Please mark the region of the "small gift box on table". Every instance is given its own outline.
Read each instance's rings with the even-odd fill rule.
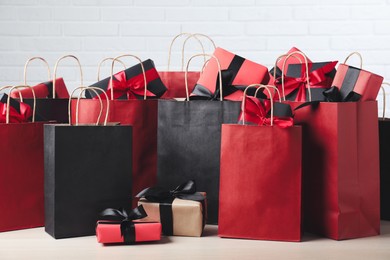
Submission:
[[[157,241],[161,239],[161,223],[157,222],[135,222],[134,220],[145,218],[147,215],[142,205],[141,205],[129,212],[123,209],[115,209],[109,208],[100,213],[99,219],[97,223],[96,230],[97,241],[104,244],[117,243],[132,244],[138,242]]]
[[[175,189],[171,191],[158,187],[153,187],[147,188],[139,193],[136,197],[140,198],[138,204],[143,206],[148,215],[149,216],[139,221],[156,221],[161,222],[163,234],[167,236],[173,235],[180,236],[189,236],[200,237],[202,234],[206,218],[206,197],[204,192],[196,192],[195,181],[189,181],[180,185]]]
[[[337,87],[340,91],[341,97],[343,100],[358,101],[372,101],[376,100],[379,90],[383,81],[383,77],[368,71],[362,69],[362,58],[360,54],[356,52],[352,52],[345,60],[344,63],[339,65],[338,69],[333,81],[332,86]],[[360,69],[346,64],[347,60],[353,55],[357,55],[360,59]]]

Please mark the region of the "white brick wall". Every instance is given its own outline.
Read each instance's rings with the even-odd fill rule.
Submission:
[[[171,38],[181,32],[198,32],[209,34],[218,45],[270,67],[277,56],[283,53],[293,46],[300,48],[313,60],[342,60],[352,51],[360,51],[364,58],[364,68],[385,76],[390,82],[390,0],[329,0],[325,1],[307,0],[139,0],[0,0],[0,85],[17,84],[22,83],[23,63],[31,56],[41,56],[46,58],[52,67],[59,56],[70,53],[79,57],[84,69],[85,84],[93,83],[96,79],[96,65],[102,58],[123,53],[131,53],[139,55],[141,59],[152,58],[159,69],[165,69],[167,61],[167,52]],[[57,74],[63,75],[71,90],[78,84],[77,70],[73,68],[74,61],[63,61],[63,66]],[[28,76],[31,84],[46,79],[45,70],[33,62]],[[173,67],[180,68],[179,44],[175,44]],[[186,58],[192,53],[198,52],[201,48],[194,42],[188,42],[188,51]],[[109,67],[105,67],[101,74],[107,75]],[[125,61],[128,65],[135,63],[129,59]]]

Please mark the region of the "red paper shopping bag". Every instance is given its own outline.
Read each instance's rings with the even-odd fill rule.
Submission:
[[[301,241],[301,162],[302,130],[300,126],[281,127],[282,120],[274,121],[272,100],[267,106],[264,102],[265,109],[258,113],[261,120],[256,125],[222,124],[221,149],[219,219],[219,236],[223,237],[288,241]],[[241,115],[242,123],[247,122],[243,117],[249,113],[244,110],[249,107],[243,104],[243,111]],[[267,114],[271,109],[271,117]]]
[[[379,234],[380,219],[379,192],[379,157],[378,136],[377,101],[366,101],[364,102],[321,102],[298,109],[295,115],[295,121],[303,126],[303,164],[304,220],[306,230],[337,240],[370,236]]]
[[[172,41],[169,48],[168,59],[168,64],[167,71],[160,71],[159,73],[162,80],[168,89],[162,97],[163,99],[178,98],[185,98],[186,94],[184,84],[185,79],[184,64],[184,51],[186,42],[191,38],[193,38],[198,41],[202,49],[202,52],[205,53],[204,47],[199,37],[204,37],[208,39],[211,43],[215,49],[216,47],[214,42],[209,36],[202,34],[197,33],[193,34],[186,33],[182,33],[175,36]],[[183,43],[181,55],[182,55],[182,60],[181,71],[170,71],[170,67],[173,43],[181,36],[188,36]],[[189,86],[190,93],[198,80],[200,76],[200,71],[190,71],[186,73]]]
[[[0,124],[0,137],[1,141],[0,158],[1,171],[0,172],[0,231],[6,231],[37,227],[44,226],[44,189],[43,185],[44,171],[43,138],[43,123],[34,122],[35,106],[33,110],[32,122],[10,123],[10,118],[9,114],[10,110],[10,98],[8,95],[6,122]],[[18,87],[13,87],[10,92],[11,92]]]
[[[119,122],[122,124],[128,124],[133,126],[133,152],[132,156],[133,164],[133,182],[132,191],[133,197],[146,187],[154,186],[156,182],[157,162],[157,100],[146,99],[146,82],[142,79],[142,86],[145,91],[144,99],[113,99],[113,88],[109,89],[107,93],[111,96],[110,105],[110,109],[108,117],[108,122]],[[84,123],[93,121],[98,115],[100,111],[100,104],[98,99],[80,99],[80,105],[79,122]],[[72,113],[74,119],[75,117],[75,109],[76,101],[72,101]],[[112,61],[112,67],[116,60],[130,55],[121,55]],[[142,67],[141,61],[138,59]],[[103,112],[105,113],[105,108]]]

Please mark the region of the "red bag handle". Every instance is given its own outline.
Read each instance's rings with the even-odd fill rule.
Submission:
[[[363,62],[362,55],[358,52],[353,52],[349,54],[346,58],[344,62],[344,64],[346,64],[348,60],[351,56],[356,55],[359,57],[360,61],[360,69],[362,69]]]
[[[184,32],[179,34],[178,34],[173,38],[169,47],[168,56],[168,62],[167,71],[171,70],[170,69],[171,58],[172,50],[173,45],[176,40],[182,36],[188,35],[186,36],[188,36],[186,40],[189,38],[190,38],[194,35],[190,33],[186,33]],[[194,38],[197,40],[201,47],[202,51],[202,53],[205,53],[203,44],[202,43],[199,39],[199,38],[195,36]],[[183,72],[184,56],[184,45],[183,43],[182,54],[182,70]]]
[[[283,100],[286,101],[285,97],[284,86],[284,73],[286,66],[286,61],[296,54],[299,54],[303,56],[304,58],[306,70],[306,75],[307,83],[309,98],[309,103],[311,100],[311,91],[309,78],[309,74],[308,63],[306,55],[302,52],[298,51],[296,51],[287,55],[287,56],[283,63],[282,72],[282,80],[281,78],[282,84],[282,90]]]
[[[97,120],[96,125],[98,125],[103,111],[103,103],[98,91],[103,92],[106,98],[106,102],[107,106],[105,119],[103,125],[105,126],[107,125],[109,110],[110,106],[108,96],[104,90],[96,87],[85,87],[81,86],[73,90],[70,96],[68,104],[68,111],[69,125],[72,125],[71,116],[71,105],[72,97],[75,91],[81,89],[81,91],[78,96],[76,106],[76,110],[75,112],[76,116],[75,125],[78,126],[79,124],[79,116],[78,118],[79,112],[79,105],[82,93],[87,90],[90,90],[94,92],[98,98],[100,103],[100,111]]]
[[[113,85],[113,81],[114,67],[115,61],[121,61],[118,59],[125,57],[132,57],[139,61],[142,70],[144,81],[144,100],[148,99],[147,98],[147,86],[146,75],[144,67],[140,58],[134,55],[130,54],[124,54],[116,57],[112,60],[111,67],[111,75],[110,82],[111,86]],[[111,90],[111,100],[114,100],[114,91],[112,87]]]
[[[78,65],[80,73],[80,85],[83,86],[83,73],[81,64],[79,60],[76,56],[72,55],[67,55],[60,57],[56,62],[54,67],[53,84],[53,94],[52,98],[54,99],[55,98],[56,90],[56,79],[57,69],[60,62],[62,60],[66,58],[71,58],[75,59]]]
[[[196,54],[192,56],[191,56],[189,60],[187,62],[185,73],[185,78],[186,96],[186,101],[189,101],[189,97],[188,78],[188,73],[189,65],[192,59],[200,56],[213,58],[216,60],[218,68],[219,83],[220,93],[220,101],[223,101],[222,88],[222,79],[221,66],[219,61],[217,57],[213,55],[209,54]],[[208,62],[207,60],[206,62]]]
[[[185,46],[187,42],[190,38],[195,38],[201,45],[202,49],[202,53],[205,54],[205,51],[202,43],[199,39],[198,36],[204,37],[204,38],[208,39],[211,43],[213,45],[214,49],[216,49],[216,45],[214,41],[207,35],[200,33],[196,33],[189,35],[185,40],[182,47],[182,64],[181,71],[185,70],[184,69],[184,52]],[[206,63],[206,60],[203,61]]]
[[[243,117],[242,124],[245,125],[245,103],[247,90],[250,88],[257,88],[256,92],[255,93],[255,97],[260,89],[266,89],[268,92],[270,98],[271,108],[271,126],[273,126],[273,100],[270,89],[268,88],[272,88],[274,89],[278,92],[280,101],[281,101],[281,98],[280,93],[275,86],[266,85],[258,84],[252,84],[247,87],[246,87],[244,91],[242,103],[241,108]]]
[[[47,68],[48,76],[48,80],[52,79],[51,78],[51,74],[50,67],[48,63],[44,58],[40,57],[36,56],[38,57],[33,57],[28,59],[25,64],[24,67],[24,85],[27,86],[27,68],[30,63],[34,60],[39,60],[43,62],[43,64],[45,64]]]
[[[35,92],[33,88],[29,86],[24,86],[24,85],[22,86],[5,86],[1,88],[0,87],[0,91],[10,88],[7,100],[6,113],[6,124],[9,124],[9,113],[11,94],[13,90],[17,90],[20,88],[26,88],[26,87],[31,89],[33,96],[33,107],[32,122],[35,122],[36,101],[36,99]],[[23,101],[23,99],[20,91],[18,91],[21,98],[20,98],[22,103]]]
[[[102,64],[106,61],[111,60],[111,61],[115,59],[111,57],[106,57],[108,58],[105,58],[99,62],[97,72],[97,81],[100,81],[100,73]],[[126,67],[125,63],[120,60],[116,60],[123,65],[124,69],[126,69]]]
[[[383,109],[382,120],[385,120],[386,104],[386,95],[385,88],[382,86],[385,85],[390,86],[390,83],[384,82],[383,82],[381,86],[381,88],[383,95]]]

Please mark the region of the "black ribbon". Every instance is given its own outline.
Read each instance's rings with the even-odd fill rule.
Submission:
[[[205,196],[199,192],[196,192],[196,184],[194,180],[190,180],[186,182],[181,184],[174,189],[173,190],[169,190],[158,186],[146,188],[136,195],[137,198],[144,198],[151,202],[159,202],[160,219],[162,226],[162,230],[165,235],[173,235],[173,221],[172,204],[175,198],[197,201],[202,203],[203,213],[205,209]],[[205,221],[205,214],[203,214],[203,224]]]
[[[121,235],[124,239],[124,244],[131,244],[135,242],[135,228],[133,220],[140,219],[147,217],[147,214],[144,209],[142,205],[140,205],[129,212],[124,209],[118,209],[108,208],[103,211],[99,214],[99,219],[120,222]]]
[[[328,102],[355,102],[360,100],[361,96],[361,95],[353,91],[349,91],[347,95],[343,98],[342,94],[342,90],[341,88],[341,92],[337,87],[333,86],[331,88],[324,91],[323,90],[323,94]]]

